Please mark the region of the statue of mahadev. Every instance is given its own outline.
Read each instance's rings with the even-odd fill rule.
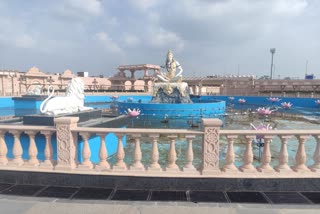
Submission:
[[[165,66],[161,66],[165,68],[166,68],[167,73],[163,72],[159,72],[161,73],[156,76],[163,82],[181,82],[182,80],[182,75],[183,70],[179,62],[175,60],[175,59],[170,49],[167,54],[167,56]],[[178,68],[178,72],[176,75],[177,70]]]

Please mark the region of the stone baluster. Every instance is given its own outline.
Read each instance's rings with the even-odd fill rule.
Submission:
[[[280,136],[281,142],[281,147],[279,155],[279,163],[275,168],[276,171],[281,173],[285,173],[292,172],[292,170],[288,165],[288,157],[287,144],[288,140],[293,136],[289,136],[283,135],[285,136]]]
[[[77,145],[78,141],[77,137],[77,133],[72,133],[72,129],[77,127],[77,123],[79,119],[78,117],[60,117],[54,119],[55,124],[56,128],[57,142],[57,164],[55,167],[56,170],[72,170],[76,168],[77,166]]]
[[[170,142],[170,146],[168,152],[168,161],[166,169],[166,171],[179,171],[179,168],[177,164],[176,165],[177,155],[175,147],[175,140],[177,137],[177,135],[171,135],[169,136],[168,137]]]
[[[135,148],[133,154],[134,163],[133,164],[130,168],[130,170],[139,171],[144,171],[145,169],[142,163],[141,162],[142,158],[142,154],[140,146],[140,142],[141,134],[135,134],[131,135],[134,140],[135,144]]]
[[[44,154],[45,158],[44,162],[40,163],[40,167],[45,168],[52,168],[53,166],[53,150],[51,140],[52,132],[50,131],[41,131],[40,133],[44,135],[45,137],[46,144],[45,145]]]
[[[238,170],[236,166],[234,164],[235,159],[234,148],[234,140],[239,137],[236,135],[227,135],[226,137],[228,142],[228,146],[226,156],[226,163],[223,168],[223,171],[228,172],[235,173],[233,172],[238,172]]]
[[[252,142],[255,137],[254,135],[247,135],[245,136],[246,142],[246,147],[243,158],[243,164],[240,168],[241,171],[244,172],[250,172],[248,173],[256,172],[256,168],[252,165],[253,161],[252,143]]]
[[[148,171],[162,171],[161,167],[158,162],[159,160],[158,142],[159,135],[160,134],[153,134],[148,136],[151,138],[152,142],[151,159],[151,163],[149,167],[148,166]]]
[[[8,163],[7,153],[8,153],[7,145],[6,145],[4,136],[5,136],[6,131],[4,130],[0,130],[0,165],[7,165]]]
[[[127,170],[127,167],[124,161],[125,154],[123,146],[122,139],[124,135],[122,134],[118,134],[116,135],[118,139],[118,145],[116,157],[117,157],[117,161],[113,167],[113,170],[118,171],[123,171]]]
[[[314,138],[316,139],[317,143],[314,153],[313,157],[314,163],[310,168],[313,172],[320,172],[320,135],[315,135]]]
[[[297,138],[299,140],[299,144],[295,159],[295,165],[291,168],[296,172],[308,172],[310,171],[306,165],[305,166],[306,160],[305,143],[309,137],[309,136],[302,135],[298,135]]]
[[[202,119],[203,129],[204,134],[203,139],[203,145],[202,166],[202,174],[216,174],[221,172],[219,166],[219,134],[220,126],[222,125],[222,121],[218,119],[209,119],[205,118],[207,119]]]
[[[261,166],[258,167],[258,171],[266,173],[274,172],[274,170],[270,165],[271,159],[270,144],[272,140],[273,136],[269,136],[267,135],[265,136],[264,137],[264,146],[262,156],[262,162]]]
[[[186,135],[186,138],[188,142],[188,146],[186,151],[185,160],[186,158],[186,163],[184,167],[183,166],[183,171],[186,172],[196,172],[196,170],[194,166],[193,165],[194,154],[193,151],[193,145],[192,147],[193,139],[196,137],[193,135]]]
[[[82,156],[83,160],[81,164],[77,167],[80,169],[92,169],[93,167],[93,165],[91,161],[90,162],[91,152],[90,146],[88,141],[91,135],[91,133],[87,132],[81,132],[80,135],[82,137],[83,141]]]
[[[13,159],[9,164],[15,166],[20,166],[24,164],[24,162],[22,158],[23,150],[21,145],[20,138],[21,131],[15,130],[13,130],[9,132],[12,134],[13,134],[14,138],[13,150],[13,154],[14,158]]]
[[[107,160],[108,156],[108,153],[106,145],[105,138],[106,134],[98,134],[100,138],[100,143],[99,156],[100,160],[99,164],[95,166],[96,169],[100,171],[108,170],[110,169],[110,165]]]
[[[39,160],[37,158],[38,152],[37,147],[35,142],[35,138],[36,132],[34,131],[25,131],[25,133],[29,135],[30,142],[29,145],[28,153],[29,155],[29,160],[24,164],[27,166],[39,166]]]

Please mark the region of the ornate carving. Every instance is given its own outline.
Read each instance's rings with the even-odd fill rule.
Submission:
[[[206,127],[205,129],[204,140],[203,151],[204,159],[203,168],[206,169],[218,169],[219,167],[219,129],[214,127]]]
[[[57,127],[57,140],[59,143],[57,144],[57,148],[58,154],[59,154],[57,158],[59,163],[68,164],[70,163],[70,147],[68,147],[69,142],[70,138],[70,133],[71,135],[70,129],[68,125],[62,125]]]

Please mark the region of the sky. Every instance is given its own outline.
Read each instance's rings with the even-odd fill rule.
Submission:
[[[152,64],[163,65],[165,61],[167,52],[170,49],[183,68],[183,76],[192,77],[202,77],[212,75],[270,75],[271,61],[270,48],[277,48],[274,57],[274,77],[292,77],[303,78],[306,72],[320,78],[320,1],[315,0],[161,0],[5,0],[0,0],[0,69],[16,69],[20,71],[25,71],[34,66],[47,73],[60,73],[67,69],[77,72],[89,72],[89,75],[102,75],[109,77],[116,73],[118,65],[139,64]]]

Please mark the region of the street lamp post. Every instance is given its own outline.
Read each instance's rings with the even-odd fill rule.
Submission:
[[[275,48],[271,48],[270,51],[272,56],[271,57],[271,64],[270,79],[274,78],[273,77],[273,57],[275,53],[276,49]]]
[[[19,94],[21,95],[22,94],[22,90],[21,85],[26,83],[26,79],[25,75],[21,75],[18,80],[19,82]]]
[[[14,95],[14,90],[15,92],[14,87],[14,80],[13,80],[15,76],[16,78],[16,73],[14,72],[9,71],[8,75],[11,79],[11,93],[13,97]]]
[[[95,77],[92,83],[94,85],[94,89],[98,91],[97,88],[98,81],[97,81]]]

